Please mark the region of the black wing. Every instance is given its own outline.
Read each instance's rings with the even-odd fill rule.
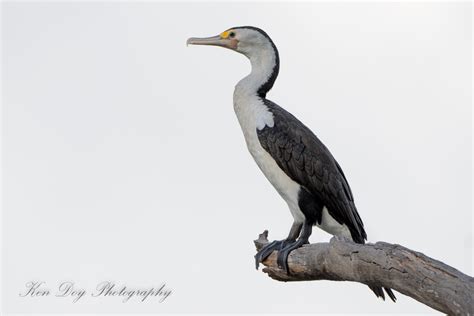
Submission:
[[[262,146],[275,160],[281,169],[293,180],[301,185],[317,201],[316,205],[325,206],[332,217],[341,224],[346,224],[350,231],[354,242],[364,243],[366,236],[362,221],[355,206],[351,190],[341,168],[325,145],[316,137],[312,131],[291,114],[271,101],[264,99],[265,103],[274,116],[274,126],[265,128],[257,131],[258,137]],[[315,219],[320,223],[321,217]]]

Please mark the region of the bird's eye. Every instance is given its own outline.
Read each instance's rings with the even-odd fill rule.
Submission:
[[[234,38],[235,37],[235,33],[234,32],[230,32],[229,37]]]

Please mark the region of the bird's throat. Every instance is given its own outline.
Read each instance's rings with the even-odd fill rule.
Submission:
[[[251,65],[251,73],[245,77],[237,84],[236,89],[240,89],[242,93],[246,93],[250,95],[256,95],[262,98],[265,98],[266,94],[272,87],[278,75],[279,67],[279,62],[278,51],[274,48],[270,46],[265,49],[261,49],[257,53],[246,56],[249,58]]]

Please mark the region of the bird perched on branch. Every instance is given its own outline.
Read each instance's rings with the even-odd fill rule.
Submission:
[[[289,273],[287,259],[290,252],[308,243],[312,230],[312,226],[316,226],[333,235],[348,238],[356,243],[363,244],[367,238],[363,223],[357,211],[352,193],[346,178],[340,166],[326,147],[315,135],[312,131],[291,114],[275,103],[265,97],[276,80],[279,70],[279,56],[277,48],[267,33],[257,27],[246,26],[231,28],[216,36],[205,38],[189,38],[186,44],[220,46],[241,53],[249,59],[252,67],[251,73],[241,80],[236,85],[233,97],[234,109],[241,127],[250,153],[263,173],[288,205],[294,220],[287,238],[271,242],[257,253],[255,257],[257,270],[260,262],[264,261],[274,250],[278,251],[277,261],[280,267]],[[383,288],[375,284],[368,285],[378,297],[385,298]],[[395,301],[395,297],[391,289],[384,288],[389,297]]]

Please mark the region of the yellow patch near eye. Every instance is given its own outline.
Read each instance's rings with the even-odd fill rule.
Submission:
[[[221,38],[225,39],[229,37],[230,31],[224,31],[226,32],[222,32],[220,35]]]

